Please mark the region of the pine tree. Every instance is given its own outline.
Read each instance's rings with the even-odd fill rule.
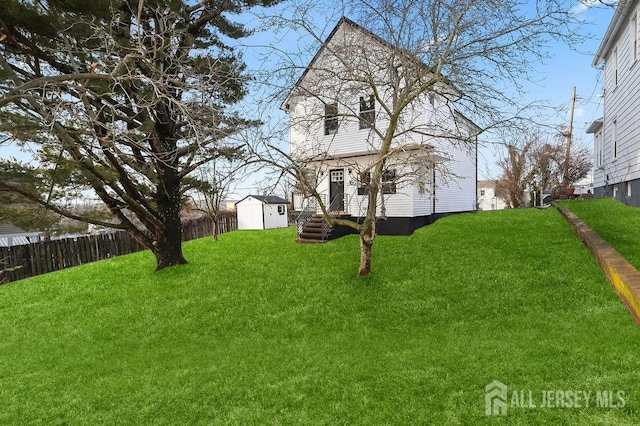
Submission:
[[[0,167],[0,191],[12,192],[66,216],[126,230],[142,245],[154,251],[158,269],[186,262],[182,254],[180,211],[184,179],[199,166],[238,149],[228,138],[257,123],[243,118],[233,111],[233,106],[245,96],[248,79],[243,62],[229,43],[249,34],[243,25],[230,21],[228,15],[240,13],[253,6],[271,6],[280,0],[205,0],[198,2],[175,0],[3,0],[0,4],[0,132],[14,139],[37,147],[39,163],[28,165],[5,161]],[[113,217],[109,222],[90,214],[80,215],[67,209],[60,201],[69,187],[83,195],[90,189],[108,209]],[[57,177],[50,192],[45,191],[30,178],[35,172]]]

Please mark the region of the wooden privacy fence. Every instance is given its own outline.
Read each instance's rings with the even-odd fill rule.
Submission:
[[[74,237],[64,239],[43,241],[26,245],[7,247],[0,247],[0,284],[6,283],[70,267],[144,250],[127,232],[117,231],[105,234]],[[183,241],[211,236],[213,231],[211,219],[204,217],[183,222]],[[218,232],[223,233],[232,231],[237,229],[237,219],[235,212],[221,215],[218,221]]]

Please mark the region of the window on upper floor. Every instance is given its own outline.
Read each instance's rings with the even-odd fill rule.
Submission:
[[[480,195],[483,196],[485,196],[485,190],[483,189],[480,190]]]
[[[637,13],[634,13],[631,19],[629,28],[630,34],[630,40],[631,62],[632,66],[638,58],[638,17]]]
[[[370,95],[368,98],[362,97],[359,98],[359,108],[360,112],[359,117],[360,118],[359,125],[359,129],[364,129],[373,127],[375,122],[375,99],[373,95]]]
[[[612,70],[614,83],[614,87],[618,85],[618,52],[617,47],[613,50],[612,57]]]
[[[324,120],[325,127],[324,134],[327,135],[333,135],[337,133],[339,124],[338,119],[338,106],[336,102],[331,104],[324,104],[325,113]]]
[[[431,106],[435,106],[435,95],[433,93],[429,93],[428,98],[429,98],[429,102]]]

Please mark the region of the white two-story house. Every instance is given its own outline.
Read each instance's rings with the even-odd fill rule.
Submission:
[[[621,0],[607,30],[593,61],[593,66],[598,67],[604,66],[604,115],[592,123],[586,131],[594,135],[594,169],[593,184],[595,197],[612,197],[631,205],[640,206],[640,51],[639,40],[640,10],[638,0]]]
[[[394,117],[393,109],[407,97],[406,87],[416,82],[408,68],[426,66],[396,47],[347,18],[342,18],[330,34],[280,107],[289,115],[290,156],[303,163],[330,212],[357,220],[366,215],[368,183],[373,165],[380,160],[380,143],[392,120],[397,124],[390,155],[386,156],[377,214],[381,218],[377,233],[407,235],[438,217],[455,212],[475,211],[477,207],[476,189],[477,173],[477,126],[454,108],[456,92],[441,79],[429,89],[420,93]],[[426,81],[429,74],[418,77]]]

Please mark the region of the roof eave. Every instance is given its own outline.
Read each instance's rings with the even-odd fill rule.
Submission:
[[[593,67],[598,67],[601,63],[605,61],[605,58],[623,25],[632,8],[630,6],[634,4],[634,0],[620,0],[618,5],[603,39],[597,51],[592,64]]]

